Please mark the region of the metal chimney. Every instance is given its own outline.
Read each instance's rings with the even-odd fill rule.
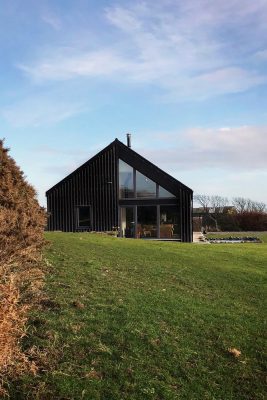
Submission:
[[[127,145],[130,149],[131,147],[131,134],[129,133],[127,133]]]

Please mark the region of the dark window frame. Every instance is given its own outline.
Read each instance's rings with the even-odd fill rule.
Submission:
[[[92,225],[92,209],[91,205],[76,205],[76,225],[77,229],[91,229]],[[89,225],[80,225],[80,209],[82,208],[88,208],[89,210]]]

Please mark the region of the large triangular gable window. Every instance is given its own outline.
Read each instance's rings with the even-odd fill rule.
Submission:
[[[155,197],[164,198],[175,198],[175,196],[171,193],[146,176],[141,173],[120,159],[119,162],[119,196],[121,199],[134,198],[157,198]]]

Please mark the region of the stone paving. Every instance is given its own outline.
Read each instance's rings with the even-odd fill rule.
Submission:
[[[207,244],[210,242],[206,241],[205,237],[202,232],[193,232],[193,243],[200,243]]]

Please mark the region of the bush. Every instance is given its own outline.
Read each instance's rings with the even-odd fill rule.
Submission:
[[[221,231],[231,231],[235,232],[242,231],[267,231],[267,215],[265,212],[255,211],[244,211],[242,212],[238,212],[224,213],[216,215],[216,219],[218,226]],[[211,218],[209,214],[203,216],[202,221],[202,226],[205,226],[207,231],[216,231],[216,226],[215,222]]]
[[[257,211],[243,211],[245,212],[235,214],[235,218],[236,222],[240,229],[246,231],[263,231],[267,230],[267,214],[263,212]]]
[[[0,140],[0,349],[0,381],[5,382],[7,377],[13,377],[27,370],[35,371],[35,365],[29,361],[27,357],[20,348],[20,340],[25,334],[25,324],[27,320],[27,311],[38,296],[42,287],[41,250],[44,244],[43,232],[46,221],[45,211],[40,207],[36,198],[36,193],[32,186],[27,183],[23,173],[9,155],[8,151]],[[0,384],[0,396],[5,393],[4,386]]]

